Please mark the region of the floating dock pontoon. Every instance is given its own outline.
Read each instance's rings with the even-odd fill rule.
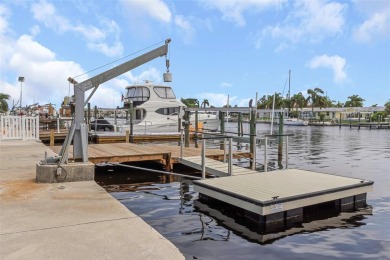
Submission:
[[[225,203],[236,207],[245,217],[258,223],[271,224],[287,224],[291,222],[298,223],[302,222],[305,207],[321,204],[331,205],[335,208],[341,211],[346,211],[361,208],[366,206],[366,193],[373,190],[373,182],[364,180],[295,169],[232,176],[194,181],[194,188],[199,194],[199,200],[211,203]]]

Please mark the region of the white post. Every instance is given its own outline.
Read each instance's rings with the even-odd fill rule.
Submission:
[[[57,133],[60,133],[60,121],[58,116],[57,119]]]

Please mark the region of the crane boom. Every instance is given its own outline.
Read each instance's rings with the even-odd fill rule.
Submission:
[[[67,79],[72,83],[76,83],[75,86],[85,91],[87,91],[97,86],[129,71],[154,59],[168,54],[168,45],[166,44],[159,47],[142,55],[124,63],[117,66],[95,76],[82,82],[77,83],[71,78]]]
[[[74,79],[69,77],[68,81],[74,85],[75,103],[75,107],[73,128],[71,128],[59,154],[60,163],[67,161],[67,151],[73,139],[73,156],[75,160],[82,159],[83,163],[88,161],[87,140],[88,131],[84,119],[84,108],[99,86],[99,85],[133,69],[154,59],[162,56],[166,56],[166,61],[167,73],[164,73],[164,81],[171,81],[171,75],[169,72],[169,61],[167,58],[168,50],[168,46],[171,40],[167,39],[163,45],[135,58],[108,70],[82,82],[78,83]],[[85,101],[85,92],[93,88],[94,88],[87,99]]]

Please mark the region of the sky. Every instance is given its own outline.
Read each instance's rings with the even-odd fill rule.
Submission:
[[[349,1],[301,0],[294,1],[280,0],[105,0],[98,1],[81,0],[2,0],[0,4],[0,92],[11,95],[10,106],[19,102],[22,88],[22,106],[38,103],[42,104],[53,103],[58,109],[65,96],[73,94],[73,86],[67,82],[69,76],[80,82],[164,44],[165,39],[172,38],[169,49],[170,71],[174,80],[168,84],[173,87],[177,98],[198,98],[201,102],[206,98],[211,105],[218,107],[226,104],[228,95],[230,105],[247,106],[250,99],[279,92],[285,96],[288,91],[288,71],[291,70],[290,86],[292,95],[301,91],[305,96],[308,89],[321,88],[331,100],[344,102],[352,95],[358,95],[365,99],[364,106],[378,105],[382,107],[390,98],[390,0],[353,0]],[[122,107],[121,95],[125,93],[125,86],[149,80],[159,84],[163,82],[162,74],[166,71],[165,60],[162,56],[101,85],[90,100],[91,105],[105,108]],[[26,78],[22,85],[18,80],[19,75]]]

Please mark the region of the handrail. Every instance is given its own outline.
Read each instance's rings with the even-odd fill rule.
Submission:
[[[228,175],[231,176],[233,175],[233,171],[232,162],[233,158],[232,153],[232,142],[233,136],[223,135],[224,134],[208,133],[194,131],[190,131],[201,135],[200,139],[199,137],[193,138],[196,140],[202,140],[201,159],[203,160],[201,161],[202,167],[202,179],[205,179],[206,169],[206,140],[213,139],[224,139],[222,140],[229,139],[228,150],[229,155],[228,160]],[[181,128],[180,135],[180,159],[184,158],[183,157],[183,152],[184,134],[184,130],[185,129]],[[224,145],[224,162],[226,162],[226,153],[225,142]],[[214,137],[205,137],[205,135],[214,135]]]

